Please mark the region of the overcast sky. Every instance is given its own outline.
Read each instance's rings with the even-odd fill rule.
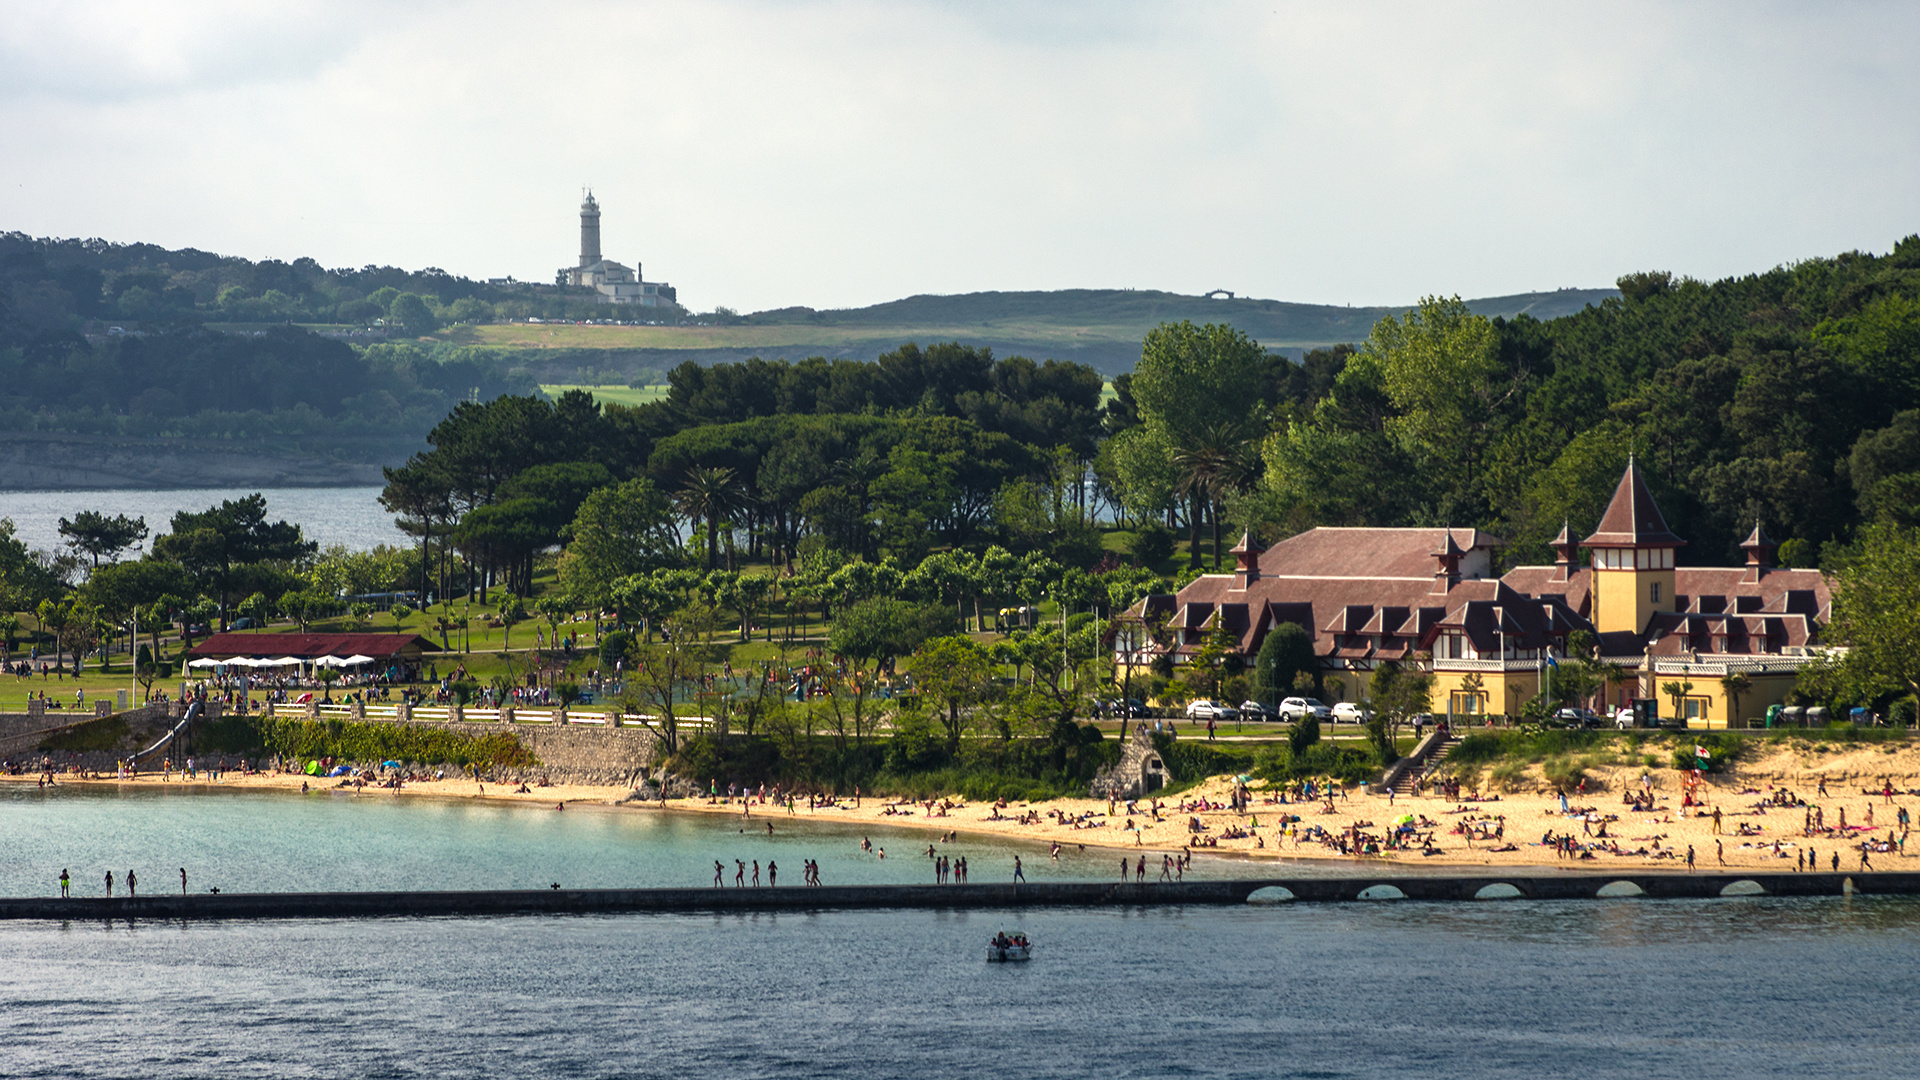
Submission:
[[[580,187],[591,184],[603,206],[603,252],[674,284],[691,307],[858,306],[918,293],[1135,286],[1335,303],[1402,303],[1430,293],[1473,296],[1610,283],[1623,272],[1659,268],[1710,279],[1853,249],[1881,252],[1920,227],[1920,4],[1432,4],[903,2],[497,3],[42,2],[0,8],[0,230],[189,246],[252,258],[313,256],[328,267],[373,263],[545,281],[575,258]]]

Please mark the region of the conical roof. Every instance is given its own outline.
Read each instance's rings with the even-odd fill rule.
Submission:
[[[1682,547],[1686,542],[1670,531],[1635,461],[1631,459],[1595,532],[1584,541],[1584,546],[1609,548]]]
[[[1257,541],[1252,538],[1250,531],[1246,531],[1240,540],[1233,548],[1229,549],[1229,554],[1258,553],[1265,550]]]

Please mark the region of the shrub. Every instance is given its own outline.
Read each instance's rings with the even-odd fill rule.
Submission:
[[[39,751],[84,753],[112,751],[131,733],[127,720],[119,716],[110,716],[86,722],[48,736],[38,746]]]

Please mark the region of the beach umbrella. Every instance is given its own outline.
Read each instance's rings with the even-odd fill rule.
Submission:
[[[348,662],[341,658],[333,656],[325,656],[310,661],[315,667],[336,668],[340,668],[346,666]]]
[[[304,662],[297,658],[289,656],[284,656],[273,660],[264,662],[265,666],[280,667],[298,666]]]
[[[223,662],[210,658],[201,658],[188,662],[187,667],[194,669],[207,669],[221,667]]]
[[[343,662],[343,666],[356,666],[374,662],[374,658],[361,654],[355,654],[346,658]]]

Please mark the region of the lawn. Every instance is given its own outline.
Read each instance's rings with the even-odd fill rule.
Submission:
[[[649,404],[666,399],[670,388],[665,385],[651,385],[639,388],[619,385],[541,384],[540,391],[554,398],[569,390],[580,390],[588,392],[600,403],[633,406]]]

